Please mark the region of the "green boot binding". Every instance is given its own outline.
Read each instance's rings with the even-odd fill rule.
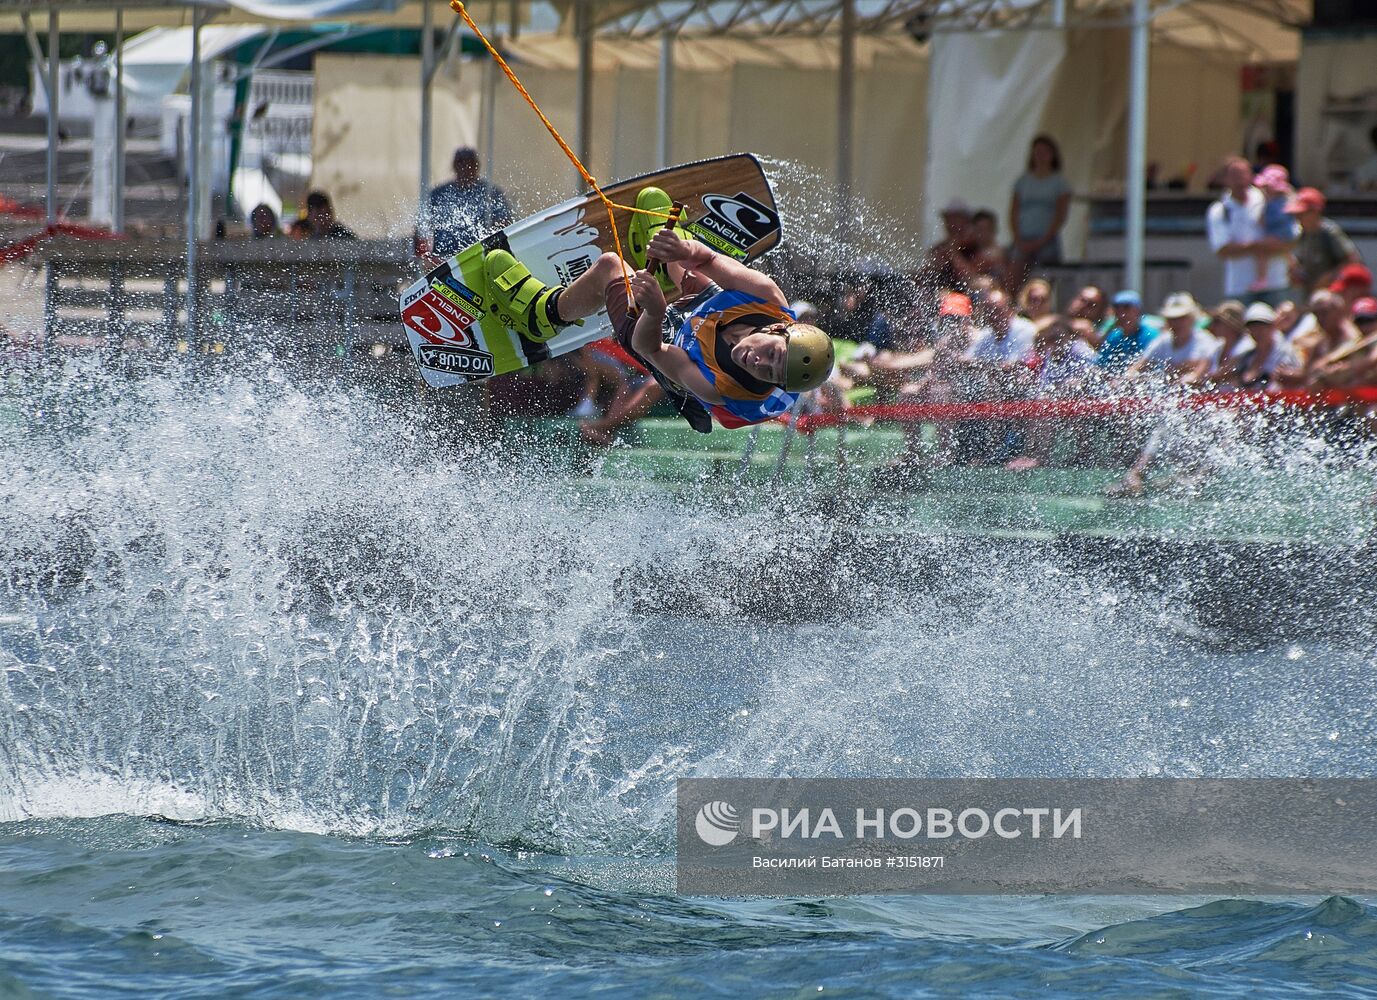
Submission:
[[[563,286],[550,286],[536,279],[527,268],[508,251],[495,248],[485,255],[484,264],[490,295],[497,307],[498,318],[506,325],[530,340],[543,343],[555,337],[565,325],[582,325],[582,323],[570,324],[558,319],[556,296],[563,291]]]
[[[634,214],[627,226],[627,250],[634,266],[638,269],[646,268],[648,245],[654,234],[664,227],[666,220],[652,215]],[[673,210],[674,203],[667,193],[657,187],[649,186],[639,191],[634,207],[647,211],[668,214]],[[662,266],[656,269],[655,276],[666,296],[676,296],[679,290],[669,278],[666,267]],[[676,225],[675,232],[687,241],[691,237],[682,227]]]

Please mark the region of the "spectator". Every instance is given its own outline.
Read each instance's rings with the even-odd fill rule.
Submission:
[[[1372,350],[1377,341],[1372,335],[1377,323],[1372,314],[1377,313],[1377,301],[1367,297],[1354,303],[1352,319],[1346,316],[1347,309],[1341,306],[1334,310],[1342,316],[1342,321],[1334,324],[1336,328],[1331,337],[1318,348],[1324,353],[1317,362],[1311,354],[1306,373],[1308,380],[1315,388],[1334,388],[1363,384],[1373,373]],[[1322,330],[1325,319],[1317,312]],[[1361,322],[1357,317],[1361,313]]]
[[[1168,297],[1161,311],[1169,329],[1150,343],[1124,373],[1124,379],[1133,379],[1155,371],[1180,385],[1189,385],[1201,382],[1210,369],[1219,348],[1219,342],[1207,332],[1199,328],[1200,310],[1194,298],[1187,292],[1178,292]]]
[[[1327,200],[1316,188],[1302,188],[1286,206],[1286,211],[1295,217],[1299,225],[1300,234],[1292,255],[1290,271],[1292,280],[1307,296],[1329,284],[1346,265],[1358,264],[1361,258],[1355,245],[1339,225],[1323,215]]]
[[[1367,339],[1377,334],[1377,298],[1371,297],[1366,297],[1355,302],[1351,310],[1354,323],[1363,339]]]
[[[1153,373],[1176,385],[1187,386],[1198,384],[1208,372],[1218,348],[1215,338],[1198,327],[1199,308],[1190,293],[1180,292],[1168,297],[1161,311],[1170,328],[1151,343],[1125,373],[1126,380]],[[1188,465],[1198,464],[1199,456],[1194,454],[1189,442],[1177,435],[1168,421],[1162,421],[1150,434],[1147,441],[1122,479],[1106,491],[1111,496],[1139,495],[1144,489],[1146,473],[1152,464],[1166,453],[1174,453]]]
[[[266,239],[280,235],[278,217],[272,208],[266,204],[260,204],[251,211],[249,219],[252,239]]]
[[[859,343],[868,342],[874,344],[877,350],[890,349],[894,347],[892,331],[887,318],[880,309],[880,293],[881,277],[878,271],[872,270],[863,274],[853,283],[848,284],[838,299],[832,324],[828,327],[834,337]]]
[[[1266,303],[1253,303],[1247,310],[1244,316],[1248,336],[1239,342],[1233,351],[1231,361],[1237,374],[1236,382],[1240,388],[1251,391],[1269,388],[1272,378],[1280,371],[1285,372],[1295,371],[1297,365],[1296,355],[1284,338],[1279,335],[1276,326],[1277,314]]]
[[[979,315],[985,326],[975,332],[963,357],[967,361],[993,365],[1007,371],[1015,367],[1022,368],[1032,356],[1036,327],[1032,321],[1015,313],[1005,292],[996,288],[988,292],[980,306]]]
[[[1097,363],[1108,375],[1117,375],[1127,368],[1162,331],[1161,322],[1157,317],[1143,315],[1141,298],[1136,291],[1121,291],[1113,298],[1113,322],[1102,339],[1097,352]]]
[[[1353,305],[1359,300],[1373,295],[1373,280],[1371,271],[1362,263],[1350,263],[1343,267],[1336,278],[1329,286],[1329,291],[1339,295],[1347,309],[1351,310]]]
[[[478,154],[471,147],[461,147],[455,150],[452,163],[455,177],[429,191],[426,209],[426,219],[432,231],[432,253],[441,257],[448,257],[476,242],[491,232],[509,224],[513,218],[511,206],[502,190],[480,176]]]
[[[1348,316],[1348,309],[1342,297],[1334,292],[1326,290],[1314,293],[1308,302],[1314,318],[1314,328],[1293,338],[1291,345],[1297,356],[1298,367],[1295,371],[1277,375],[1287,383],[1286,387],[1307,387],[1311,384],[1324,384],[1325,365],[1359,338],[1357,328]]]
[[[988,276],[1001,287],[1005,286],[1009,275],[1009,259],[998,243],[998,226],[996,214],[989,209],[980,209],[972,215],[973,251],[971,260],[978,274]]]
[[[1088,336],[1095,339],[1088,341],[1092,347],[1097,347],[1112,322],[1107,298],[1099,286],[1087,285],[1080,290],[1072,300],[1068,308],[1067,315],[1070,320],[1083,319],[1090,324]]]
[[[1229,160],[1223,172],[1227,190],[1207,209],[1206,226],[1211,248],[1224,264],[1224,297],[1230,298],[1267,301],[1274,305],[1284,296],[1288,282],[1287,270],[1290,242],[1265,235],[1263,227],[1265,199],[1261,191],[1252,185],[1253,173],[1250,164],[1240,156]],[[1259,252],[1270,253],[1264,281],[1257,282],[1254,262]]]
[[[938,403],[973,401],[975,397],[965,373],[966,364],[964,358],[974,338],[972,325],[973,307],[968,297],[959,293],[947,293],[940,302],[938,325],[932,349],[924,353],[930,356],[922,375],[901,391],[904,401]],[[946,465],[962,457],[964,439],[948,421],[937,424],[937,464]],[[904,425],[905,454],[910,460],[917,457],[922,445],[922,428],[916,425]]]
[[[1275,326],[1277,333],[1289,342],[1293,339],[1293,335],[1303,316],[1302,312],[1295,302],[1288,299],[1280,304],[1276,310],[1276,321]]]
[[[1077,325],[1088,322],[1054,314],[1043,318],[1037,323],[1034,350],[1037,364],[1036,391],[1041,397],[1066,397],[1082,394],[1086,386],[1098,376],[1098,370],[1095,361],[1095,352],[1084,339],[1084,331],[1076,329]]]
[[[1021,286],[1033,264],[1056,264],[1062,261],[1060,234],[1068,214],[1072,191],[1061,173],[1062,162],[1058,146],[1050,136],[1038,135],[1032,141],[1026,171],[1015,184],[1011,201],[1010,220],[1014,241],[1011,253],[1012,285]]]
[[[1286,167],[1277,164],[1264,167],[1255,177],[1255,186],[1263,193],[1264,201],[1262,228],[1264,238],[1290,244],[1298,238],[1298,227],[1288,210],[1296,191],[1292,189]],[[1271,253],[1264,245],[1254,253],[1254,278],[1250,291],[1263,291],[1267,290]]]
[[[1094,351],[1084,339],[1086,331],[1076,329],[1077,323],[1083,326],[1089,322],[1055,314],[1043,318],[1036,326],[1034,345],[1034,360],[1036,368],[1035,394],[1042,398],[1068,398],[1084,395],[1097,374]],[[1085,429],[1084,421],[1067,421],[1060,424],[1051,420],[1033,421],[1027,433],[1027,449],[1025,453],[1007,463],[1006,468],[1017,471],[1032,469],[1049,462],[1059,429],[1070,432],[1075,442],[1075,453],[1078,457],[1083,451],[1082,435]]]
[[[1019,313],[1035,324],[1053,313],[1053,301],[1051,285],[1043,279],[1034,279],[1024,285],[1018,296]]]
[[[931,248],[927,265],[930,287],[950,291],[962,291],[970,289],[972,280],[980,274],[972,259],[976,251],[972,212],[964,200],[957,198],[948,203],[941,212],[945,238]]]
[[[353,240],[358,239],[354,233],[335,219],[333,205],[328,195],[322,191],[317,190],[309,193],[306,200],[307,210],[307,221],[309,225],[309,240]]]
[[[1358,357],[1354,359],[1349,375],[1348,385],[1370,385],[1377,381],[1377,298],[1367,297],[1356,302],[1352,309],[1352,318],[1361,338],[1355,350]]]
[[[305,240],[311,238],[312,229],[307,210],[304,205],[297,215],[287,227],[287,235],[293,240]]]
[[[1016,313],[1006,292],[1000,289],[993,289],[983,298],[976,318],[984,325],[975,331],[962,358],[967,367],[966,387],[973,391],[977,399],[1022,399],[1032,387],[1032,371],[1028,364],[1034,360],[1035,324]],[[967,452],[978,461],[1003,462],[1022,451],[1022,424],[1004,421],[984,422],[968,422],[959,434]]]
[[[1237,384],[1238,357],[1241,352],[1251,349],[1251,342],[1246,339],[1246,312],[1242,304],[1236,300],[1226,300],[1211,310],[1206,329],[1219,343],[1208,374],[1209,382],[1222,387]],[[1254,305],[1265,309],[1275,318],[1270,308],[1262,304]]]

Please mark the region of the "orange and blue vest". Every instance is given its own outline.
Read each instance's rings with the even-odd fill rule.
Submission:
[[[723,427],[731,429],[772,420],[788,412],[798,398],[798,394],[754,378],[731,360],[729,347],[718,333],[734,323],[745,322],[760,326],[797,319],[790,311],[744,292],[728,290],[719,292],[693,310],[683,322],[674,336],[673,343],[683,349],[724,401],[720,404],[703,403]]]

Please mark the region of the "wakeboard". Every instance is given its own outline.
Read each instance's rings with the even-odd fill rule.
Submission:
[[[438,388],[467,384],[520,369],[573,351],[612,334],[605,310],[585,319],[582,326],[571,325],[545,343],[530,340],[507,328],[486,306],[489,300],[483,262],[486,250],[508,248],[539,279],[549,284],[568,284],[589,268],[601,253],[616,251],[604,203],[592,192],[516,222],[453,255],[403,291],[400,300],[401,320],[425,383]],[[734,154],[657,171],[603,188],[612,202],[631,204],[642,187],[654,185],[686,207],[681,224],[693,238],[735,259],[748,263],[781,243],[781,225],[770,184],[758,160],[751,154]],[[617,209],[613,218],[625,249],[631,213]]]

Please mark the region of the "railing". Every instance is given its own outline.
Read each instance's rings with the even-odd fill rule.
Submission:
[[[405,337],[396,315],[399,288],[418,273],[405,241],[208,241],[198,246],[197,329],[188,329],[185,308],[187,298],[184,247],[175,242],[129,240],[94,242],[58,237],[40,245],[32,255],[43,267],[45,279],[43,338],[38,347],[103,346],[108,349],[132,348],[214,350],[252,345],[280,352],[325,345],[348,352],[354,343],[405,345]]]
[[[1096,261],[1092,260],[1051,265],[1040,265],[1035,268],[1034,276],[1045,278],[1053,286],[1053,300],[1064,307],[1081,288],[1091,285],[1098,287],[1109,296],[1124,288],[1124,263],[1120,260]],[[1183,259],[1158,259],[1146,261],[1144,265],[1144,288],[1138,289],[1145,303],[1154,304],[1163,302],[1169,294],[1191,288],[1191,262]]]

